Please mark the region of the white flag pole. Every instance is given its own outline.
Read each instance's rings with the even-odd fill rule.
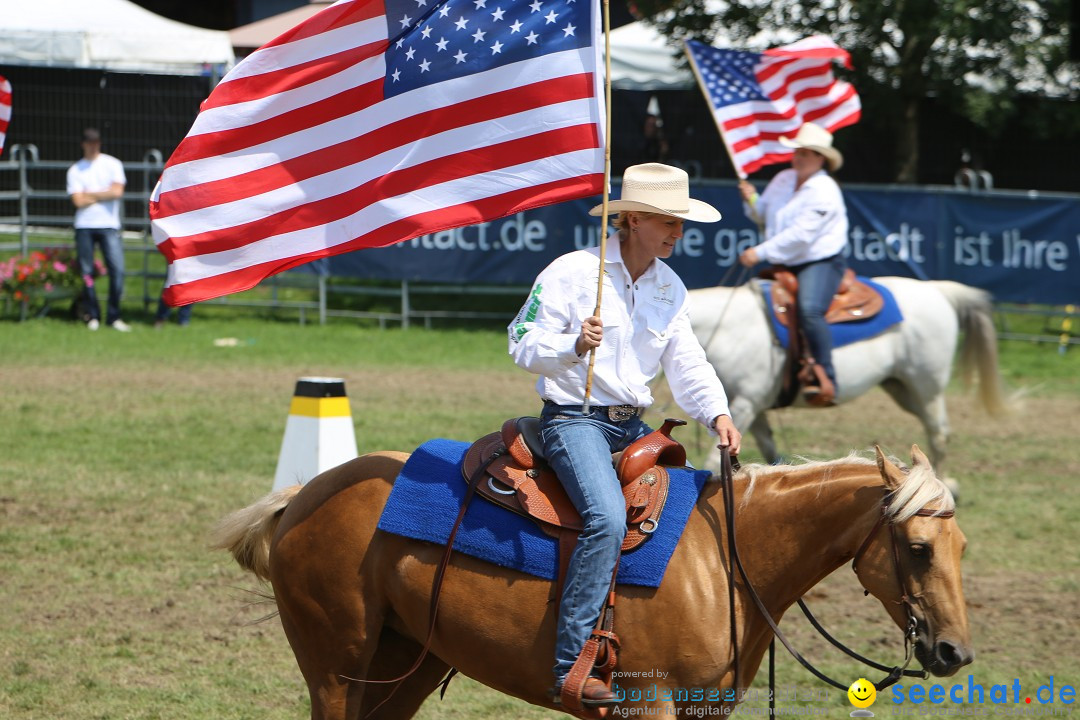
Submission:
[[[597,295],[594,316],[600,317],[602,299],[608,223],[609,187],[610,187],[612,114],[611,105],[611,64],[609,0],[602,0],[605,47],[605,107],[606,113],[605,124],[604,169],[601,220],[599,264]],[[596,358],[596,347],[590,353],[583,404],[583,413],[588,414],[591,406],[590,396]]]

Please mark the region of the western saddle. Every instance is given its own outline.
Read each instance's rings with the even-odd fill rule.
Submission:
[[[533,520],[543,532],[559,541],[559,568],[557,581],[553,589],[553,601],[558,605],[569,561],[583,526],[581,518],[552,469],[545,462],[539,431],[539,417],[521,417],[505,421],[501,430],[481,438],[468,449],[462,464],[463,477],[473,490],[490,501]],[[673,429],[687,423],[676,419],[667,419],[661,428],[636,441],[613,460],[626,503],[627,533],[622,545],[622,552],[633,550],[646,541],[658,527],[669,489],[670,480],[666,467],[686,466],[686,450],[670,436]],[[609,690],[617,661],[618,639],[613,630],[613,618],[615,578],[613,573],[608,599],[596,627],[563,685],[559,698],[565,708],[586,717],[605,718],[608,709],[582,706],[582,690],[591,673],[596,672]]]

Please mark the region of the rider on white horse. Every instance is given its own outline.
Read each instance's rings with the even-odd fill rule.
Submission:
[[[804,333],[812,356],[828,378],[821,380],[821,387],[805,387],[804,394],[812,404],[831,405],[836,396],[836,375],[832,360],[832,338],[825,314],[841,282],[846,265],[842,252],[848,241],[848,218],[842,194],[838,185],[829,173],[838,170],[843,162],[842,154],[832,146],[832,134],[814,123],[805,123],[794,139],[780,138],[781,143],[794,149],[792,168],[781,171],[769,183],[759,198],[752,184],[744,180],[739,185],[747,215],[765,228],[765,242],[743,251],[738,261],[748,268],[763,261],[786,266],[798,277],[798,322]]]

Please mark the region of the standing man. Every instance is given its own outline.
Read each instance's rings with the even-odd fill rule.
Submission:
[[[88,128],[83,131],[82,142],[83,158],[69,169],[67,175],[67,191],[76,209],[74,225],[77,256],[85,286],[81,300],[85,311],[90,315],[86,325],[91,331],[100,328],[101,311],[93,281],[94,245],[100,243],[110,283],[107,305],[106,324],[120,332],[129,332],[132,328],[120,318],[120,306],[124,282],[124,257],[121,237],[120,204],[126,183],[123,167],[119,160],[101,152],[101,138],[98,129]]]

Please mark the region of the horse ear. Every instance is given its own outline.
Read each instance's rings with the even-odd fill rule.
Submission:
[[[911,453],[913,467],[926,465],[925,466],[930,467],[930,462],[926,456],[919,448],[917,444],[912,444]]]
[[[904,475],[902,471],[885,456],[879,446],[875,445],[878,468],[887,489],[894,492],[904,481]]]

